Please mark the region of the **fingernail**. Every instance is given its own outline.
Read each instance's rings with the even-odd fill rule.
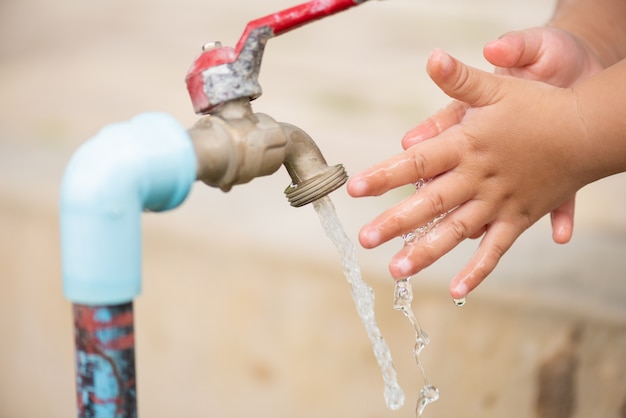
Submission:
[[[433,50],[433,54],[437,59],[442,73],[449,73],[453,68],[453,61],[451,57],[447,53],[439,49]]]
[[[403,276],[407,276],[412,273],[411,272],[412,268],[412,263],[407,257],[401,259],[394,262],[393,265],[394,269],[398,271],[399,274]]]
[[[367,182],[363,179],[357,177],[355,178],[351,178],[349,182],[349,189],[350,193],[354,196],[359,196],[364,195],[367,191]]]
[[[442,54],[440,59],[441,67],[441,68],[444,73],[448,73],[452,71],[453,67],[453,61],[451,57],[446,53],[442,51]]]
[[[378,230],[374,228],[363,231],[362,236],[364,240],[363,244],[367,244],[368,247],[373,247],[377,246],[380,242],[380,234]]]
[[[467,285],[463,282],[456,284],[451,290],[452,296],[457,299],[461,299],[466,297],[469,291]]]
[[[488,42],[487,41],[486,47],[491,47],[503,45],[506,43],[502,37],[495,39]]]
[[[425,135],[423,132],[419,132],[411,131],[406,134],[402,139],[402,144],[407,148],[417,143],[421,142],[425,139]]]
[[[352,177],[348,182],[347,188],[350,195],[356,197],[360,196],[364,196],[367,192],[367,182],[361,178],[357,177]]]

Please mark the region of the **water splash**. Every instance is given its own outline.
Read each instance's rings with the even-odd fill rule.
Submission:
[[[359,315],[364,325],[373,347],[374,354],[381,370],[385,386],[384,395],[387,406],[393,410],[399,409],[404,403],[404,394],[397,381],[397,375],[394,367],[389,349],[376,323],[374,311],[374,291],[362,278],[356,255],[355,247],[346,234],[338,218],[332,200],[327,196],[313,202],[314,207],[319,216],[322,227],[327,235],[338,249],[340,256],[344,273],[351,287],[351,292]]]
[[[414,330],[416,338],[416,342],[414,351],[416,355],[419,355],[425,346],[431,341],[425,332],[424,332],[412,310],[411,306],[413,298],[412,288],[410,278],[410,277],[396,282],[394,290],[394,302],[393,306],[395,310],[401,311],[408,319]]]
[[[418,395],[416,406],[416,416],[420,418],[426,406],[439,399],[439,389],[430,384],[426,376],[424,368],[421,362],[420,354],[424,348],[430,341],[413,312],[411,305],[413,300],[413,292],[410,277],[397,281],[394,291],[394,309],[402,312],[409,321],[414,331],[416,340],[413,352],[415,360],[423,380],[424,384]],[[439,223],[454,209],[439,215],[424,225],[414,230],[402,235],[405,245],[410,245],[421,239],[436,228]],[[416,193],[425,186],[433,179],[420,179],[415,183]],[[465,300],[455,300],[458,306],[462,306]]]
[[[453,208],[452,210],[443,213],[437,216],[432,220],[410,232],[403,234],[402,237],[406,244],[410,244],[420,239],[430,232],[435,229],[440,222],[450,213],[457,208]],[[420,179],[414,184],[417,192],[426,186],[433,179]]]
[[[419,392],[417,404],[416,409],[416,413],[417,417],[421,417],[426,406],[431,403],[439,399],[439,389],[436,387],[429,384],[426,384]]]
[[[415,333],[415,344],[413,354],[424,383],[423,388],[419,391],[416,407],[416,416],[420,418],[426,406],[439,398],[439,389],[428,382],[423,365],[422,366],[420,355],[425,346],[429,344],[430,339],[422,328],[413,311],[411,306],[413,299],[413,294],[410,277],[397,282],[394,291],[394,309],[402,312],[409,321]]]

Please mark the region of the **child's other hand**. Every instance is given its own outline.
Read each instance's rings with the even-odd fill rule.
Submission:
[[[559,29],[547,27],[541,27],[506,33],[498,39],[488,42],[483,49],[483,53],[486,59],[496,67],[496,73],[515,76],[521,78],[541,81],[559,87],[570,87],[602,70],[602,66],[583,41],[567,32]]]

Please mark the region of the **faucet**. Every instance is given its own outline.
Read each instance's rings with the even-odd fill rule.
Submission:
[[[107,126],[78,149],[67,166],[61,187],[60,220],[64,295],[73,303],[78,417],[137,417],[136,402],[133,301],[141,290],[141,211],[170,211],[183,203],[196,179],[225,191],[258,177],[272,174],[284,165],[292,181],[284,191],[291,206],[299,207],[320,199],[343,185],[348,177],[342,164],[329,166],[312,138],[303,130],[290,124],[276,121],[268,115],[253,112],[251,102],[262,94],[258,79],[265,44],[271,38],[310,22],[363,3],[369,0],[315,0],[249,22],[235,48],[224,47],[218,42],[206,44],[185,78],[194,111],[202,117],[188,130],[170,116],[156,113],[139,115],[130,121]]]
[[[348,177],[342,165],[328,166],[321,152],[315,143],[305,131],[290,124],[277,122],[266,114],[253,113],[248,98],[230,99],[213,110],[212,114],[201,118],[189,131],[198,162],[196,178],[208,185],[218,187],[224,191],[229,191],[233,185],[247,183],[256,177],[273,174],[283,163],[292,180],[285,193],[291,205],[295,207],[303,206],[328,194],[343,185]]]
[[[187,74],[186,83],[195,112],[205,116],[189,131],[198,157],[198,179],[209,185],[228,191],[235,184],[246,183],[255,177],[271,174],[283,163],[292,179],[291,185],[284,190],[291,205],[296,207],[305,205],[326,195],[343,185],[348,177],[342,165],[328,166],[318,147],[306,132],[290,124],[278,123],[266,115],[252,112],[250,102],[260,96],[262,92],[258,77],[266,43],[269,39],[310,22],[360,4],[368,0],[316,0],[249,22],[235,48],[224,47],[220,41],[204,44],[202,54],[195,60]]]

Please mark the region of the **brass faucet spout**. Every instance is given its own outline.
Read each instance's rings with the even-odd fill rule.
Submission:
[[[319,148],[310,136],[303,130],[290,124],[280,123],[288,138],[286,156],[284,164],[292,180],[291,184],[286,188],[285,193],[291,205],[297,207],[305,205],[325,196],[340,187],[347,181],[348,177],[343,165],[328,166]]]
[[[254,178],[272,174],[284,163],[292,181],[285,191],[291,206],[302,206],[328,194],[343,185],[347,179],[347,175],[342,165],[328,166],[320,150],[310,136],[301,129],[286,123],[279,123],[265,114],[253,113],[248,99],[237,99],[222,104],[209,115],[202,118],[189,130],[198,160],[197,179],[211,186],[218,187],[224,191],[229,191],[233,185],[247,183]]]

